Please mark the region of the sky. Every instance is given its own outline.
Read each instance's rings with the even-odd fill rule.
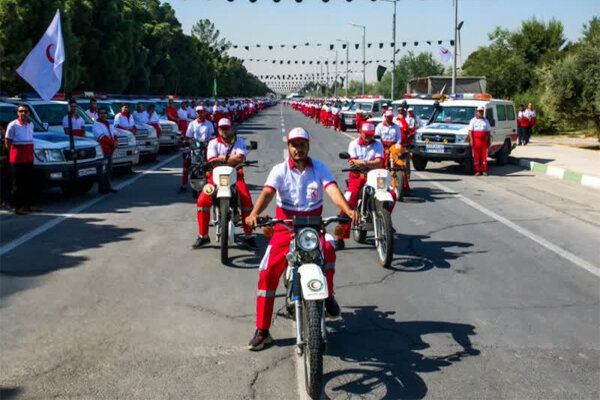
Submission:
[[[249,62],[250,58],[285,60],[335,60],[335,51],[329,51],[329,44],[336,44],[339,62],[346,59],[346,51],[336,39],[348,40],[352,43],[349,55],[351,73],[350,80],[362,80],[362,66],[351,61],[362,61],[362,48],[355,50],[353,43],[362,43],[362,29],[349,25],[353,23],[366,26],[366,42],[375,44],[366,50],[366,60],[391,60],[393,6],[391,2],[364,0],[331,0],[327,3],[317,0],[305,0],[299,4],[292,0],[280,0],[279,4],[270,0],[257,0],[254,4],[247,0],[168,0],[187,34],[198,19],[210,19],[220,31],[221,35],[236,45],[271,45],[308,43],[324,43],[323,47],[272,48],[229,49],[228,54],[246,60],[244,64],[249,71],[257,75],[315,73],[320,72],[321,65],[284,65],[260,62]],[[511,30],[517,30],[523,21],[534,17],[545,22],[555,18],[563,23],[565,36],[568,40],[575,41],[582,36],[583,25],[595,15],[600,17],[600,0],[458,0],[458,21],[465,21],[461,30],[462,61],[479,47],[489,44],[488,34],[497,26]],[[397,5],[396,41],[398,50],[397,59],[410,52],[431,51],[436,59],[441,61],[437,41],[443,40],[443,46],[453,51],[449,42],[453,37],[453,0],[398,0]],[[371,82],[376,80],[376,63],[371,63],[366,67],[366,81]],[[345,65],[340,65],[337,73],[345,74]],[[329,74],[335,73],[335,67],[330,64]],[[379,49],[379,42],[385,42],[383,49]],[[404,49],[398,42],[408,42]],[[432,41],[433,45],[426,45],[427,40]],[[420,41],[416,48],[413,41]]]

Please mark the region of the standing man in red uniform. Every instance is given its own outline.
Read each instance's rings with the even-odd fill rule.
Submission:
[[[470,121],[468,133],[468,141],[471,146],[475,173],[476,177],[482,175],[487,176],[488,165],[487,164],[488,149],[491,143],[491,127],[488,121],[484,116],[485,107],[481,105],[477,107],[476,116]]]
[[[84,137],[85,135],[85,121],[78,114],[78,106],[76,101],[72,100],[69,104],[70,109],[69,114],[64,116],[63,121],[63,126],[65,134],[69,134],[68,130],[69,126],[69,117],[71,118],[72,124],[72,132],[73,136]]]
[[[33,123],[29,121],[30,110],[27,105],[19,105],[17,109],[18,118],[8,124],[6,131],[5,142],[13,177],[12,199],[16,215],[24,215],[28,212],[36,212],[41,210],[32,206],[34,191],[34,170],[33,161],[34,155],[33,132],[34,132]]]
[[[94,122],[93,129],[94,136],[96,140],[102,148],[105,162],[104,166],[104,170],[99,182],[99,192],[102,194],[111,193],[115,193],[118,191],[112,188],[110,180],[112,175],[112,162],[113,154],[118,145],[118,139],[114,132],[112,127],[107,120],[107,111],[105,107],[98,110],[98,119]]]
[[[247,152],[245,141],[234,134],[230,120],[222,117],[218,124],[218,137],[210,141],[207,150],[207,160],[210,162],[214,161],[224,163],[229,166],[234,167],[245,161]],[[209,243],[210,239],[208,235],[210,215],[210,211],[215,193],[212,175],[209,179],[209,183],[200,194],[197,201],[197,216],[199,235],[192,248],[197,249]],[[256,249],[256,244],[255,239],[252,235],[252,228],[244,221],[252,210],[253,206],[251,197],[244,179],[243,169],[240,166],[237,170],[237,177],[236,186],[239,193],[241,214],[243,219],[244,231],[245,235],[244,244],[251,249]]]
[[[292,129],[287,136],[289,159],[274,166],[270,172],[260,196],[246,223],[252,227],[256,227],[258,217],[268,206],[275,196],[277,196],[276,219],[289,219],[295,216],[311,216],[322,215],[323,199],[325,192],[340,210],[350,216],[354,221],[358,221],[358,216],[347,203],[327,166],[321,162],[308,157],[309,147],[309,134],[305,129],[298,127]],[[257,351],[262,349],[273,341],[269,332],[273,310],[276,290],[281,276],[287,265],[286,255],[289,249],[292,234],[284,227],[276,227],[265,254],[260,264],[256,311],[256,331],[248,346],[249,350]],[[334,238],[327,234],[322,244],[326,268],[325,273],[330,296],[324,303],[329,318],[340,319],[340,308],[333,295],[333,281],[335,270],[335,249],[332,243]]]
[[[121,110],[119,114],[115,115],[113,123],[114,127],[130,131],[135,135],[137,132],[137,128],[134,120],[129,111],[129,105],[125,103],[121,106]]]

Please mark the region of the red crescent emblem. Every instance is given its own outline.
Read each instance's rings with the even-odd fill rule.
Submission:
[[[53,44],[51,44],[47,46],[46,51],[46,55],[49,61],[54,64],[55,62],[54,58],[52,57],[50,53],[50,48],[55,45]]]

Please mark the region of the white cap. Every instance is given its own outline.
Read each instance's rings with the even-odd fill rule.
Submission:
[[[198,111],[204,111],[204,107],[202,106],[197,106],[195,110]]]
[[[369,122],[366,122],[362,124],[361,128],[361,132],[366,134],[369,135],[373,135],[375,132],[375,128],[374,124]]]
[[[291,129],[288,134],[287,137],[287,142],[288,142],[294,139],[303,139],[307,141],[309,141],[309,134],[304,128],[298,127],[294,127],[296,128]]]
[[[486,108],[482,105],[478,105],[480,106],[477,106],[477,111],[484,111],[485,109]]]
[[[393,111],[389,109],[385,111],[384,114],[385,117],[393,117]]]
[[[218,127],[225,126],[230,126],[232,125],[230,120],[227,118],[221,118],[218,123]]]
[[[413,111],[414,113],[414,109],[411,107],[409,107],[408,110],[409,112]]]

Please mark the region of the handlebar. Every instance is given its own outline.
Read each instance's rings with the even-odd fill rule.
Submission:
[[[293,228],[289,226],[293,224],[293,219],[275,219],[268,217],[259,217],[257,223],[257,227],[264,227],[268,226],[272,227],[278,224],[285,227],[291,231]],[[342,224],[347,223],[352,221],[349,216],[343,215],[338,215],[334,216],[328,217],[322,219],[322,226],[325,227],[332,223],[337,222]]]

